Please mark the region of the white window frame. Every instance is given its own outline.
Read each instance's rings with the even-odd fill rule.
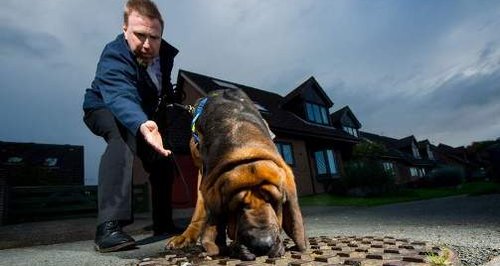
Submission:
[[[328,117],[328,111],[326,107],[325,106],[309,102],[306,102],[305,105],[306,119],[311,122],[319,124],[327,125],[331,125],[330,124]]]
[[[382,164],[385,171],[393,175],[395,175],[395,172],[394,163],[390,162],[383,162]]]
[[[319,150],[314,152],[314,158],[316,171],[318,175],[328,174],[333,175],[338,174],[338,170],[336,156],[334,150],[330,149],[325,149],[327,150]],[[318,157],[321,156],[325,166],[325,172],[320,173],[319,168],[318,161]]]
[[[284,161],[288,164],[292,166],[295,165],[295,160],[293,152],[293,147],[291,143],[287,142],[278,141],[276,142],[275,143],[276,147],[278,150]],[[288,157],[286,153],[285,155],[285,147],[289,147],[289,155]]]
[[[343,126],[344,131],[345,131],[351,135],[356,136],[354,137],[358,137],[358,130],[354,128],[346,126]]]

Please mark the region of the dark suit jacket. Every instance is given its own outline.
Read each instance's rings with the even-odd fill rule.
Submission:
[[[133,53],[130,49],[122,33],[115,40],[106,45],[101,55],[97,68],[95,76],[90,88],[86,90],[83,106],[83,110],[89,110],[103,108],[109,109],[122,125],[124,125],[132,134],[136,135],[140,125],[151,118],[157,108],[159,101],[158,91],[148,74],[146,69],[138,64]],[[174,91],[170,79],[174,58],[179,51],[162,39],[160,50],[160,59],[162,75],[162,94],[168,99],[173,102],[179,97]]]

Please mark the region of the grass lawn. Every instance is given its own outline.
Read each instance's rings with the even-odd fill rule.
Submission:
[[[387,195],[374,197],[360,197],[340,196],[328,194],[323,194],[300,197],[299,200],[301,206],[374,206],[394,203],[412,201],[459,195],[480,195],[485,194],[500,193],[500,183],[482,182],[475,182],[473,183],[466,183],[460,187],[442,188],[432,188],[404,189]]]

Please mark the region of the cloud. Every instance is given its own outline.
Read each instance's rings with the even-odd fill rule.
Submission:
[[[401,138],[414,133],[418,139],[426,138],[452,145],[464,145],[471,141],[498,135],[500,124],[493,119],[499,116],[499,85],[500,3],[496,1],[379,1],[332,1],[326,0],[304,1],[230,1],[187,1],[156,1],[166,20],[165,38],[181,50],[175,61],[173,79],[181,68],[269,90],[284,95],[311,76],[315,77],[336,105],[331,111],[349,105],[366,130]],[[47,143],[80,144],[85,146],[86,180],[95,184],[99,159],[105,144],[88,131],[81,121],[83,93],[92,80],[100,52],[120,31],[123,1],[58,1],[26,1],[4,0],[0,12],[0,63],[4,66],[0,74],[0,112],[7,115],[0,116],[0,139],[14,141],[35,141]]]
[[[61,42],[56,37],[51,34],[26,30],[6,24],[5,21],[0,22],[0,52],[5,56],[8,54],[15,53],[15,54],[29,57],[33,56],[42,59],[47,58],[57,53],[61,46]]]
[[[476,54],[477,58],[475,62],[470,65],[464,67],[453,75],[429,88],[421,88],[424,93],[416,94],[395,93],[388,96],[382,95],[374,95],[367,99],[365,93],[354,93],[342,95],[336,98],[348,96],[348,101],[361,108],[352,110],[358,111],[358,119],[364,122],[365,130],[372,130],[376,133],[382,133],[389,136],[402,137],[415,134],[418,139],[429,138],[435,142],[442,142],[454,145],[463,145],[482,138],[491,139],[497,138],[500,134],[495,130],[499,125],[492,118],[500,116],[500,53],[495,45],[488,43]],[[429,79],[436,80],[434,76]]]

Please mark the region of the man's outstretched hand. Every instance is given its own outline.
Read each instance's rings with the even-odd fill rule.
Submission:
[[[169,156],[172,152],[169,150],[164,149],[163,146],[162,138],[159,132],[157,124],[153,121],[149,120],[140,125],[140,130],[141,134],[142,134],[146,141],[148,143],[159,153],[165,156]]]

